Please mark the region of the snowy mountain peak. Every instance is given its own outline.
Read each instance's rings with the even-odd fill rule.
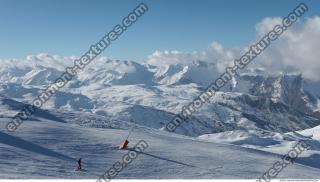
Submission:
[[[164,65],[158,66],[158,69],[156,69],[155,77],[156,81],[160,84],[172,85],[173,84],[178,84],[195,83],[201,85],[207,85],[216,77],[218,72],[216,69],[215,65],[204,61],[194,61],[191,63],[187,64],[183,63],[179,64],[174,64]]]

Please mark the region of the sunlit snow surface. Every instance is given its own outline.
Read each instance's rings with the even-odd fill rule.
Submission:
[[[40,121],[28,121],[22,125],[17,132],[9,135],[2,129],[0,133],[0,149],[1,153],[0,162],[0,178],[96,178],[109,168],[123,156],[127,151],[119,150],[115,148],[124,138],[128,132],[127,130],[102,128],[93,128],[83,127],[73,124],[41,119]],[[179,135],[172,134],[162,131],[140,127],[136,127],[133,132],[130,138],[130,146],[132,146],[141,139],[145,140],[150,146],[121,172],[117,178],[158,179],[171,178],[182,178],[186,179],[193,178],[257,178],[278,160],[280,160],[281,156],[267,152],[245,148],[233,145],[222,144],[200,141],[196,139]],[[287,178],[317,178],[319,174],[320,170],[296,163],[287,167],[279,176]],[[82,157],[85,172],[76,172],[76,159]],[[8,119],[2,117],[1,122],[1,129]]]

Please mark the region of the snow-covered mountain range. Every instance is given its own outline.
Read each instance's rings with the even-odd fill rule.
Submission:
[[[96,129],[102,132],[101,128],[118,133],[130,128],[133,122],[141,132],[140,136],[147,136],[154,138],[159,131],[164,136],[169,137],[158,143],[180,140],[190,140],[200,146],[204,141],[213,143],[212,147],[218,147],[214,143],[233,144],[269,153],[278,154],[284,153],[286,148],[299,140],[309,140],[313,147],[310,153],[301,159],[301,164],[313,167],[320,168],[316,163],[310,162],[311,158],[320,161],[320,140],[318,136],[320,121],[320,82],[306,79],[300,73],[274,74],[270,75],[264,69],[248,69],[239,74],[186,122],[181,125],[174,134],[164,131],[164,125],[168,122],[186,105],[199,95],[219,74],[217,65],[206,61],[196,60],[188,63],[156,65],[131,61],[112,60],[107,58],[99,58],[93,62],[80,73],[65,87],[57,92],[33,117],[31,122],[26,121],[16,132],[32,138],[32,134],[25,133],[24,129],[32,131],[29,125],[35,126],[38,121],[50,121],[60,125],[52,126],[57,131],[61,124],[68,127],[83,126],[82,130],[92,130]],[[37,97],[43,89],[59,77],[65,68],[72,65],[74,57],[64,57],[42,54],[35,56],[30,56],[25,60],[3,60],[0,66],[0,115],[2,119],[1,126],[26,104],[30,104],[33,98]],[[232,178],[232,173],[221,173],[221,178]],[[203,177],[220,177],[209,172]],[[51,177],[65,177],[62,172]],[[40,129],[51,130],[42,123]],[[7,138],[3,127],[0,134]],[[155,173],[149,177],[162,178]],[[0,177],[13,177],[9,173]],[[175,177],[187,177],[182,174]],[[240,174],[234,177],[246,177]],[[135,174],[127,174],[127,178]],[[48,135],[54,137],[54,132]],[[227,147],[220,151],[231,149]],[[98,171],[89,174],[90,177]],[[201,174],[194,174],[194,178]],[[164,177],[175,178],[169,175]],[[0,148],[4,146],[0,142]],[[243,150],[239,148],[231,150]],[[29,172],[25,172],[28,177]],[[289,171],[288,176],[292,175]]]
[[[174,64],[158,65],[142,64],[132,61],[124,61],[101,58],[91,64],[66,86],[53,96],[54,98],[44,105],[44,109],[79,111],[98,114],[112,118],[131,119],[139,124],[158,129],[173,117],[185,105],[202,92],[205,87],[219,75],[215,65],[204,61],[194,61],[187,64]],[[177,132],[184,135],[196,136],[207,133],[236,129],[240,127],[249,128],[256,128],[280,132],[288,132],[313,127],[320,124],[320,105],[319,101],[320,93],[320,82],[305,80],[301,74],[288,74],[270,75],[265,71],[256,69],[247,71],[239,74],[219,92],[190,120],[194,121],[184,125]],[[11,99],[27,103],[39,94],[41,90],[61,75],[65,67],[72,64],[72,58],[64,58],[43,54],[36,56],[30,56],[25,60],[6,61],[0,67],[0,79],[1,83],[0,94]],[[143,121],[147,118],[153,121]],[[217,123],[224,125],[220,128]]]

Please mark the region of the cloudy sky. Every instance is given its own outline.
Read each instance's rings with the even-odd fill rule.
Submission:
[[[211,1],[154,0],[145,2],[150,10],[104,52],[103,56],[120,59],[124,59],[155,64],[187,63],[193,60],[198,59],[215,62],[221,69],[231,61],[241,55],[251,43],[255,42],[261,35],[270,29],[298,5],[302,1],[290,0],[276,1],[278,0],[264,1],[243,0],[239,1],[223,0]],[[25,58],[29,55],[36,55],[40,53],[46,53],[54,55],[79,56],[85,52],[91,44],[98,40],[134,8],[140,1],[131,0],[127,1],[81,0],[77,1],[69,0],[30,0],[26,1],[20,0],[0,0],[0,53],[0,59],[16,58],[21,59]],[[308,5],[309,11],[257,59],[253,66],[262,67],[275,71],[293,71],[302,72],[306,77],[319,80],[320,74],[316,73],[320,68],[318,47],[320,43],[320,1],[314,0],[305,0],[304,3]]]

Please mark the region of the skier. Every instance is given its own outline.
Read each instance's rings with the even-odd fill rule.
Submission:
[[[77,170],[82,170],[82,159],[80,158],[77,162],[78,165]]]
[[[296,159],[297,158],[291,158],[290,156],[290,163],[293,164],[294,164],[294,163]]]
[[[285,160],[286,160],[292,164],[294,164],[296,158],[293,158],[288,155],[286,155],[284,156]]]

